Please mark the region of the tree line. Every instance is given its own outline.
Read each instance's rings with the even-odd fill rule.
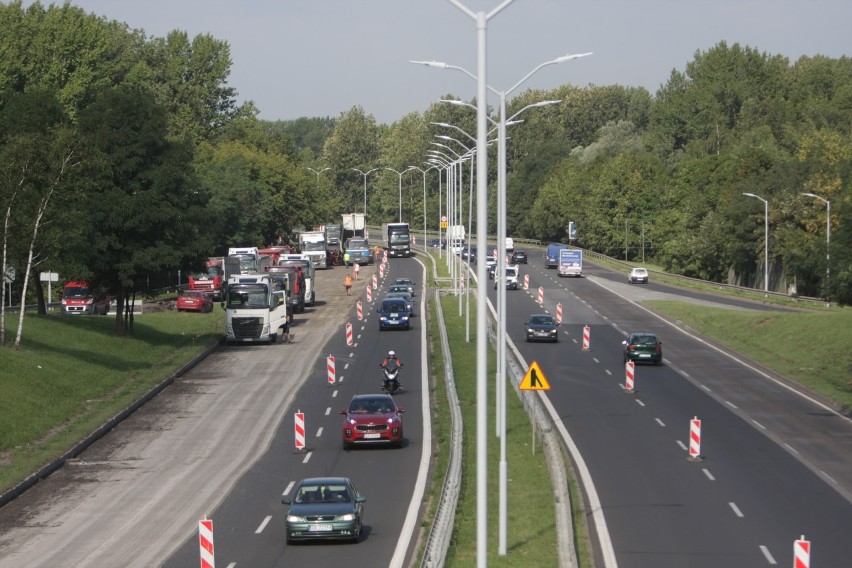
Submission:
[[[464,154],[477,130],[474,110],[438,100],[422,113],[412,112],[392,124],[379,124],[358,105],[336,117],[307,117],[291,121],[262,121],[253,102],[237,104],[237,89],[229,85],[230,45],[206,34],[192,37],[177,29],[161,39],[71,5],[26,6],[19,0],[0,5],[0,199],[3,214],[2,265],[16,268],[16,299],[46,305],[39,272],[50,271],[105,287],[118,299],[115,332],[124,335],[133,323],[122,309],[127,300],[165,284],[175,271],[199,269],[208,255],[221,255],[229,246],[270,243],[299,229],[333,221],[343,212],[363,210],[365,171],[369,223],[397,220],[400,177],[388,168],[407,172],[402,175],[404,220],[422,227],[425,192],[427,226],[437,229],[440,169],[426,161],[437,135],[450,136],[441,152]],[[646,89],[611,85],[525,91],[509,102],[509,115],[543,99],[560,100],[559,104],[528,109],[508,131],[507,225],[512,236],[566,242],[569,220],[579,228],[575,244],[631,261],[648,260],[674,273],[762,287],[764,205],[742,193],[753,193],[769,201],[770,289],[829,297],[844,304],[852,300],[852,235],[849,228],[852,101],[852,65],[848,58],[804,57],[795,62],[736,44],[719,43],[673,73],[653,97]],[[495,227],[496,155],[491,148],[489,162],[489,227]],[[802,193],[816,194],[831,202],[831,251],[826,250],[826,206]],[[5,343],[5,309],[0,307],[0,343]],[[20,344],[24,320],[21,316],[14,345]],[[443,99],[462,99],[449,92]]]

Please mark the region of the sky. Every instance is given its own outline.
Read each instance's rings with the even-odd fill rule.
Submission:
[[[486,82],[497,92],[506,92],[508,99],[529,89],[552,89],[564,84],[645,87],[652,95],[667,82],[673,70],[683,71],[698,51],[707,51],[722,41],[748,46],[771,55],[784,55],[792,62],[803,56],[825,55],[834,58],[851,55],[852,0],[683,0],[516,0],[505,6],[505,0],[179,0],[71,0],[80,9],[144,30],[148,37],[162,37],[174,29],[210,35],[229,44],[233,63],[228,84],[238,92],[238,102],[252,100],[265,120],[290,120],[302,117],[337,117],[359,105],[379,123],[390,124],[413,112],[421,113],[448,93],[467,101],[476,97],[476,81],[460,71],[413,64],[409,60],[439,61],[477,73],[477,24],[471,13],[488,14]],[[570,53],[590,52],[591,56],[541,68],[525,81],[526,76],[542,63]],[[497,105],[497,97],[489,93],[489,105]]]

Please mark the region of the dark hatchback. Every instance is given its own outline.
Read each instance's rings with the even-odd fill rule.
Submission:
[[[528,264],[528,256],[526,251],[521,250],[517,250],[512,253],[511,260],[511,264]]]
[[[293,492],[293,498],[283,497],[280,502],[289,505],[286,517],[285,534],[288,545],[296,540],[319,539],[341,539],[358,542],[363,527],[363,503],[367,500],[359,494],[351,480],[344,477],[321,477],[303,479]]]
[[[385,298],[377,308],[377,312],[379,316],[379,330],[382,331],[388,329],[410,329],[410,313],[405,301],[401,298]]]
[[[663,352],[662,349],[662,343],[655,334],[646,332],[631,333],[627,341],[623,341],[624,349],[624,362],[630,361],[639,362],[652,362],[657,365],[662,365]]]
[[[559,325],[556,321],[555,317],[548,314],[534,314],[529,317],[529,321],[526,322],[526,342],[537,341],[559,342],[558,329]]]

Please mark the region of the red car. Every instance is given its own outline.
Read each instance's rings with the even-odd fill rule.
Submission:
[[[197,290],[184,290],[177,299],[176,308],[178,312],[184,311],[209,312],[213,311],[213,301],[210,293]]]
[[[340,412],[345,416],[342,428],[344,450],[350,449],[357,444],[387,444],[401,449],[403,442],[403,424],[401,416],[405,409],[397,407],[392,396],[388,394],[371,394],[367,395],[356,395],[352,398],[349,408]]]

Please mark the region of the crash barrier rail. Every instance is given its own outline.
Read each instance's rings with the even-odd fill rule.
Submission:
[[[441,294],[437,289],[434,294],[434,298],[441,339],[441,346],[444,359],[444,371],[451,422],[451,431],[448,464],[444,482],[433,523],[427,539],[420,566],[424,568],[440,568],[444,566],[448,549],[450,544],[461,483],[462,463],[463,420],[455,384],[452,363],[452,356],[446,331],[440,299]]]

